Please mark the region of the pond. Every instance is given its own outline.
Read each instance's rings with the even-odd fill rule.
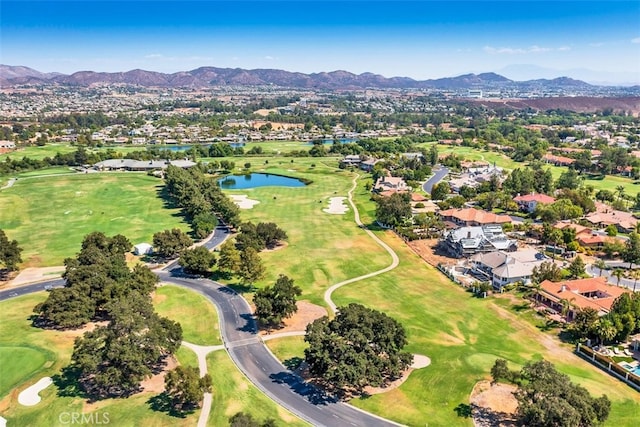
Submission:
[[[250,173],[252,174],[240,175],[230,175],[219,180],[218,183],[222,189],[244,189],[269,186],[292,187],[302,187],[306,185],[298,179],[289,177],[264,173]]]

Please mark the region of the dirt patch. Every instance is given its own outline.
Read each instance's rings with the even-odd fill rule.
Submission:
[[[141,386],[145,392],[161,393],[164,389],[164,378],[167,372],[173,369],[179,365],[174,355],[166,359],[167,363],[163,370],[149,378],[141,382]]]
[[[474,387],[471,393],[470,400],[474,425],[478,427],[514,427],[517,425],[515,421],[515,414],[517,410],[518,403],[513,393],[517,388],[515,385],[505,384],[496,384],[492,385],[489,381],[479,381]]]
[[[435,247],[438,243],[438,239],[423,239],[407,242],[408,246],[419,256],[429,264],[435,267],[439,264],[450,264],[456,261],[452,258],[436,253]]]
[[[94,330],[99,326],[106,326],[108,323],[108,321],[103,321],[99,322],[90,322],[84,325],[83,327],[75,329],[71,329],[63,331],[64,338],[73,339],[77,337],[81,336],[86,332],[90,332]]]
[[[298,331],[305,331],[307,325],[317,319],[327,315],[327,310],[323,307],[304,301],[298,301],[296,304],[299,310],[290,318],[285,320],[283,328],[271,331],[273,333],[278,333]],[[260,335],[268,335],[268,331],[260,331]]]

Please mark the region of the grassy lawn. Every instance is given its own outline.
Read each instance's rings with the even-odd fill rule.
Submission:
[[[68,167],[52,167],[50,168],[42,169],[26,172],[21,173],[16,176],[20,179],[27,178],[45,176],[53,175],[70,174],[78,173],[72,169]]]
[[[226,353],[221,351],[208,354],[207,358],[208,370],[212,377],[213,389],[213,404],[207,425],[216,427],[228,425],[228,419],[240,411],[253,415],[258,420],[263,421],[267,418],[273,418],[277,420],[278,425],[295,426],[308,425],[286,410],[275,403],[250,383],[236,367]]]
[[[372,244],[370,239],[354,222],[351,208],[345,215],[332,215],[321,211],[328,206],[330,197],[345,196],[352,185],[353,174],[333,167],[335,160],[325,159],[295,159],[295,163],[270,159],[269,164],[252,169],[298,177],[303,177],[314,181],[311,185],[296,188],[266,187],[244,190],[224,191],[229,194],[244,194],[261,202],[251,209],[241,211],[242,219],[253,223],[273,221],[287,232],[289,239],[285,248],[260,253],[267,269],[267,277],[257,285],[273,284],[279,274],[285,274],[293,279],[303,290],[302,298],[316,304],[324,305],[323,294],[328,287],[337,282],[385,267],[391,262],[389,255],[381,248]],[[264,164],[259,160],[251,164]]]
[[[265,342],[274,355],[280,360],[290,369],[294,369],[304,358],[304,351],[309,345],[304,341],[304,337],[300,336],[294,336],[292,337],[284,337],[271,340]]]
[[[153,300],[156,310],[160,315],[180,322],[183,330],[183,339],[191,343],[205,346],[222,344],[218,324],[218,316],[215,307],[203,295],[178,286],[164,285],[156,290]]]
[[[58,152],[64,154],[72,152],[77,149],[68,144],[60,143],[47,144],[43,146],[30,146],[18,149],[12,152],[0,154],[0,160],[3,160],[8,157],[15,160],[25,157],[40,160],[46,157],[53,158]]]
[[[0,226],[11,239],[17,239],[24,250],[22,256],[24,262],[23,267],[32,267],[61,265],[64,258],[75,255],[84,236],[93,231],[102,231],[108,235],[123,234],[134,244],[145,241],[150,242],[154,233],[169,228],[178,227],[188,231],[188,226],[178,214],[178,209],[167,209],[158,194],[162,187],[162,181],[144,174],[132,173],[101,173],[26,179],[17,181],[13,187],[0,191]]]

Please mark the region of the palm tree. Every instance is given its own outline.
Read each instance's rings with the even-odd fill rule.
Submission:
[[[617,278],[617,286],[620,286],[620,281],[621,277],[623,277],[625,273],[623,272],[625,271],[619,268],[616,268],[611,274]]]
[[[603,259],[599,259],[593,264],[599,271],[599,277],[601,277],[604,269],[606,268],[606,264]]]
[[[640,270],[638,269],[632,269],[634,270],[629,270],[627,277],[628,277],[634,280],[634,284],[633,291],[634,293],[636,290],[637,281],[640,279]]]
[[[619,200],[621,200],[624,198],[625,194],[625,190],[624,186],[620,185],[619,185],[617,186],[616,187],[616,192],[618,195]]]
[[[600,338],[602,344],[613,339],[617,333],[617,329],[613,323],[608,317],[604,316],[605,317],[601,317],[597,323],[596,331],[596,335]]]

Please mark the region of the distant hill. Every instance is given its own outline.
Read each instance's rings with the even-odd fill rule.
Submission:
[[[272,85],[284,87],[333,90],[339,89],[386,88],[427,88],[457,90],[470,89],[493,89],[508,88],[527,89],[554,88],[587,88],[592,86],[587,83],[566,77],[561,77],[554,79],[541,79],[517,82],[495,73],[467,74],[453,77],[425,80],[416,80],[406,77],[394,77],[388,78],[378,74],[370,73],[355,74],[342,70],[309,74],[273,69],[253,69],[202,67],[194,70],[178,72],[170,74],[136,69],[131,71],[110,73],[105,72],[81,71],[68,75],[56,73],[42,73],[27,67],[0,65],[0,82],[4,86],[29,83],[50,83],[85,87],[96,84],[112,84],[116,83],[152,87],[176,88],[181,87],[202,88],[232,85],[247,86]]]

